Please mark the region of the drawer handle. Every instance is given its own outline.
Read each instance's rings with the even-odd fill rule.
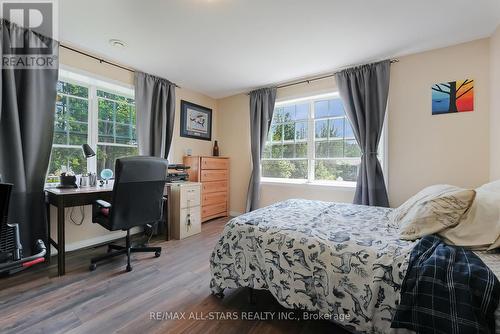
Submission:
[[[189,231],[191,227],[191,215],[189,214],[188,213],[186,217],[187,219],[186,226],[186,230]]]

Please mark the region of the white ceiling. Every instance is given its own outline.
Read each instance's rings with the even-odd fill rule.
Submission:
[[[59,31],[61,41],[142,71],[166,78],[184,87],[204,93],[215,98],[228,96],[255,88],[328,72],[348,65],[383,59],[455,44],[489,36],[500,22],[500,0],[262,0],[143,0],[60,0],[59,4],[61,13]],[[107,41],[114,38],[123,40],[128,45],[124,48],[111,47]]]

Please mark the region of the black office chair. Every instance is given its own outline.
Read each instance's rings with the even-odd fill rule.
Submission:
[[[93,206],[93,222],[99,224],[110,231],[123,230],[127,232],[125,247],[112,244],[108,245],[108,254],[91,259],[90,270],[95,270],[98,262],[120,255],[127,254],[127,271],[131,271],[130,258],[131,253],[138,252],[154,252],[156,257],[160,256],[162,247],[132,247],[130,240],[130,228],[138,226],[144,226],[158,222],[162,219],[164,200],[163,196],[168,164],[167,160],[153,157],[129,157],[116,160],[115,169],[116,174],[113,189],[112,204],[102,200],[97,200]]]

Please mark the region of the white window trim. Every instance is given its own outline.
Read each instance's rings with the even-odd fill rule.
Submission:
[[[97,145],[101,145],[125,147],[137,147],[137,145],[133,145],[99,142],[98,139],[98,103],[97,90],[101,90],[118,95],[135,99],[134,89],[133,86],[117,81],[99,76],[89,72],[67,66],[60,65],[58,81],[62,81],[82,86],[88,88],[88,132],[87,143],[97,154]],[[97,155],[87,159],[87,172],[97,173]],[[81,145],[53,144],[53,147],[81,148]],[[85,98],[80,98],[86,100]]]
[[[279,184],[293,186],[304,186],[323,187],[336,188],[340,190],[351,190],[356,187],[357,182],[345,181],[336,181],[314,180],[314,169],[309,166],[310,163],[314,163],[314,140],[315,136],[314,115],[314,102],[323,99],[327,99],[333,97],[339,97],[339,93],[336,91],[316,95],[285,99],[275,102],[275,108],[289,105],[293,105],[302,102],[309,101],[308,130],[307,148],[308,172],[308,179],[296,179],[276,178],[262,177],[260,183],[264,185],[277,185]],[[381,158],[381,166],[383,171],[385,184],[388,188],[388,114],[386,110],[379,148]],[[359,159],[355,158],[343,157],[337,160]],[[336,117],[321,117],[327,119]],[[305,159],[295,159],[297,160],[306,160]],[[330,158],[327,160],[336,160]]]
[[[382,168],[385,185],[387,190],[389,189],[389,180],[388,176],[389,172],[389,162],[388,158],[389,154],[389,140],[388,119],[389,117],[387,107],[386,110],[384,120],[381,137],[381,141],[379,145],[381,151],[382,161]]]

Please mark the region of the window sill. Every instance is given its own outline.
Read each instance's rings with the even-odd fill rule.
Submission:
[[[263,185],[270,185],[277,186],[281,185],[285,186],[316,187],[335,189],[349,191],[355,190],[356,186],[356,182],[338,181],[320,181],[308,182],[307,180],[293,179],[286,179],[266,178],[262,178],[260,184]]]

